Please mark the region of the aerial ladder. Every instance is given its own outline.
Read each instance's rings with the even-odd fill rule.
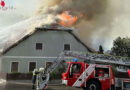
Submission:
[[[37,77],[37,88],[35,89],[39,90],[43,90],[47,88],[46,86],[49,80],[49,74],[53,72],[54,68],[55,70],[56,68],[60,63],[62,60],[73,59],[73,58],[77,58],[81,60],[84,60],[84,62],[92,63],[90,62],[98,63],[102,63],[109,64],[118,65],[126,67],[129,67],[130,70],[130,58],[124,57],[119,57],[110,55],[98,54],[86,52],[70,51],[65,51],[61,52],[57,58],[53,61],[52,65],[49,66],[49,67],[45,72],[47,78],[45,78],[47,79],[42,81],[42,76],[38,74]]]

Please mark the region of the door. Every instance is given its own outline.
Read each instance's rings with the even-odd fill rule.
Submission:
[[[11,72],[18,72],[18,62],[12,62],[11,68]]]
[[[81,64],[75,63],[77,64],[71,64],[70,71],[69,69],[69,74],[68,85],[70,86],[74,86],[76,81],[77,81],[80,76],[81,75],[83,70],[81,69],[83,69]]]
[[[29,62],[29,72],[32,72],[36,67],[36,62]]]

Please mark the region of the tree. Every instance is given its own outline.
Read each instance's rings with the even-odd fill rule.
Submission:
[[[105,53],[104,52],[102,45],[100,45],[99,48],[99,53],[101,54]]]
[[[114,40],[112,50],[111,48],[112,54],[113,54],[117,56],[125,56],[130,57],[130,38],[127,37],[125,38],[118,37],[118,38]]]

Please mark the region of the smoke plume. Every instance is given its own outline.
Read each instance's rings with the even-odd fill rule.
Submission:
[[[120,36],[124,37],[125,36],[130,36],[130,25],[129,27],[130,21],[130,10],[129,5],[130,7],[130,1],[128,0],[41,0],[39,6],[40,4],[40,8],[36,11],[35,15],[33,15],[33,20],[32,17],[28,20],[28,23],[31,22],[31,25],[22,25],[22,27],[25,26],[26,26],[24,30],[25,31],[20,30],[20,32],[30,32],[28,31],[34,30],[35,27],[39,27],[45,24],[57,23],[58,22],[62,20],[62,18],[60,15],[65,11],[69,12],[69,15],[73,17],[74,15],[77,19],[77,22],[70,26],[68,27],[72,27],[76,29],[75,30],[74,33],[86,44],[92,48],[93,48],[96,50],[98,50],[98,46],[101,45],[103,45],[104,49],[107,50],[111,48],[113,40],[117,37]],[[17,29],[21,27],[16,27],[18,26],[16,25],[14,25]],[[48,23],[44,23],[47,21],[49,21]],[[37,20],[37,22],[34,21]],[[6,36],[3,37],[6,38]]]
[[[71,26],[74,27],[76,29],[75,32],[76,35],[84,42],[89,46],[90,46],[96,50],[97,50],[99,45],[103,45],[104,49],[107,50],[111,48],[112,46],[113,41],[116,37],[121,36],[123,37],[130,36],[130,30],[129,32],[130,26],[129,28],[130,21],[129,16],[130,18],[130,11],[129,6],[130,1],[128,0],[88,0],[48,0],[43,0],[43,5],[42,3],[41,7],[37,13],[40,14],[45,14],[43,13],[56,14],[54,15],[60,14],[64,11],[68,11],[74,16],[80,17],[81,14],[82,16],[82,18],[78,18],[78,20],[75,25]],[[48,7],[48,9],[46,12],[45,8]]]

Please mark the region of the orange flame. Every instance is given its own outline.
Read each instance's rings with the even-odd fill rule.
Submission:
[[[63,26],[69,26],[67,27],[74,25],[75,24],[77,20],[77,16],[74,16],[70,15],[68,11],[64,11],[60,16],[61,17],[61,21],[58,23]]]

